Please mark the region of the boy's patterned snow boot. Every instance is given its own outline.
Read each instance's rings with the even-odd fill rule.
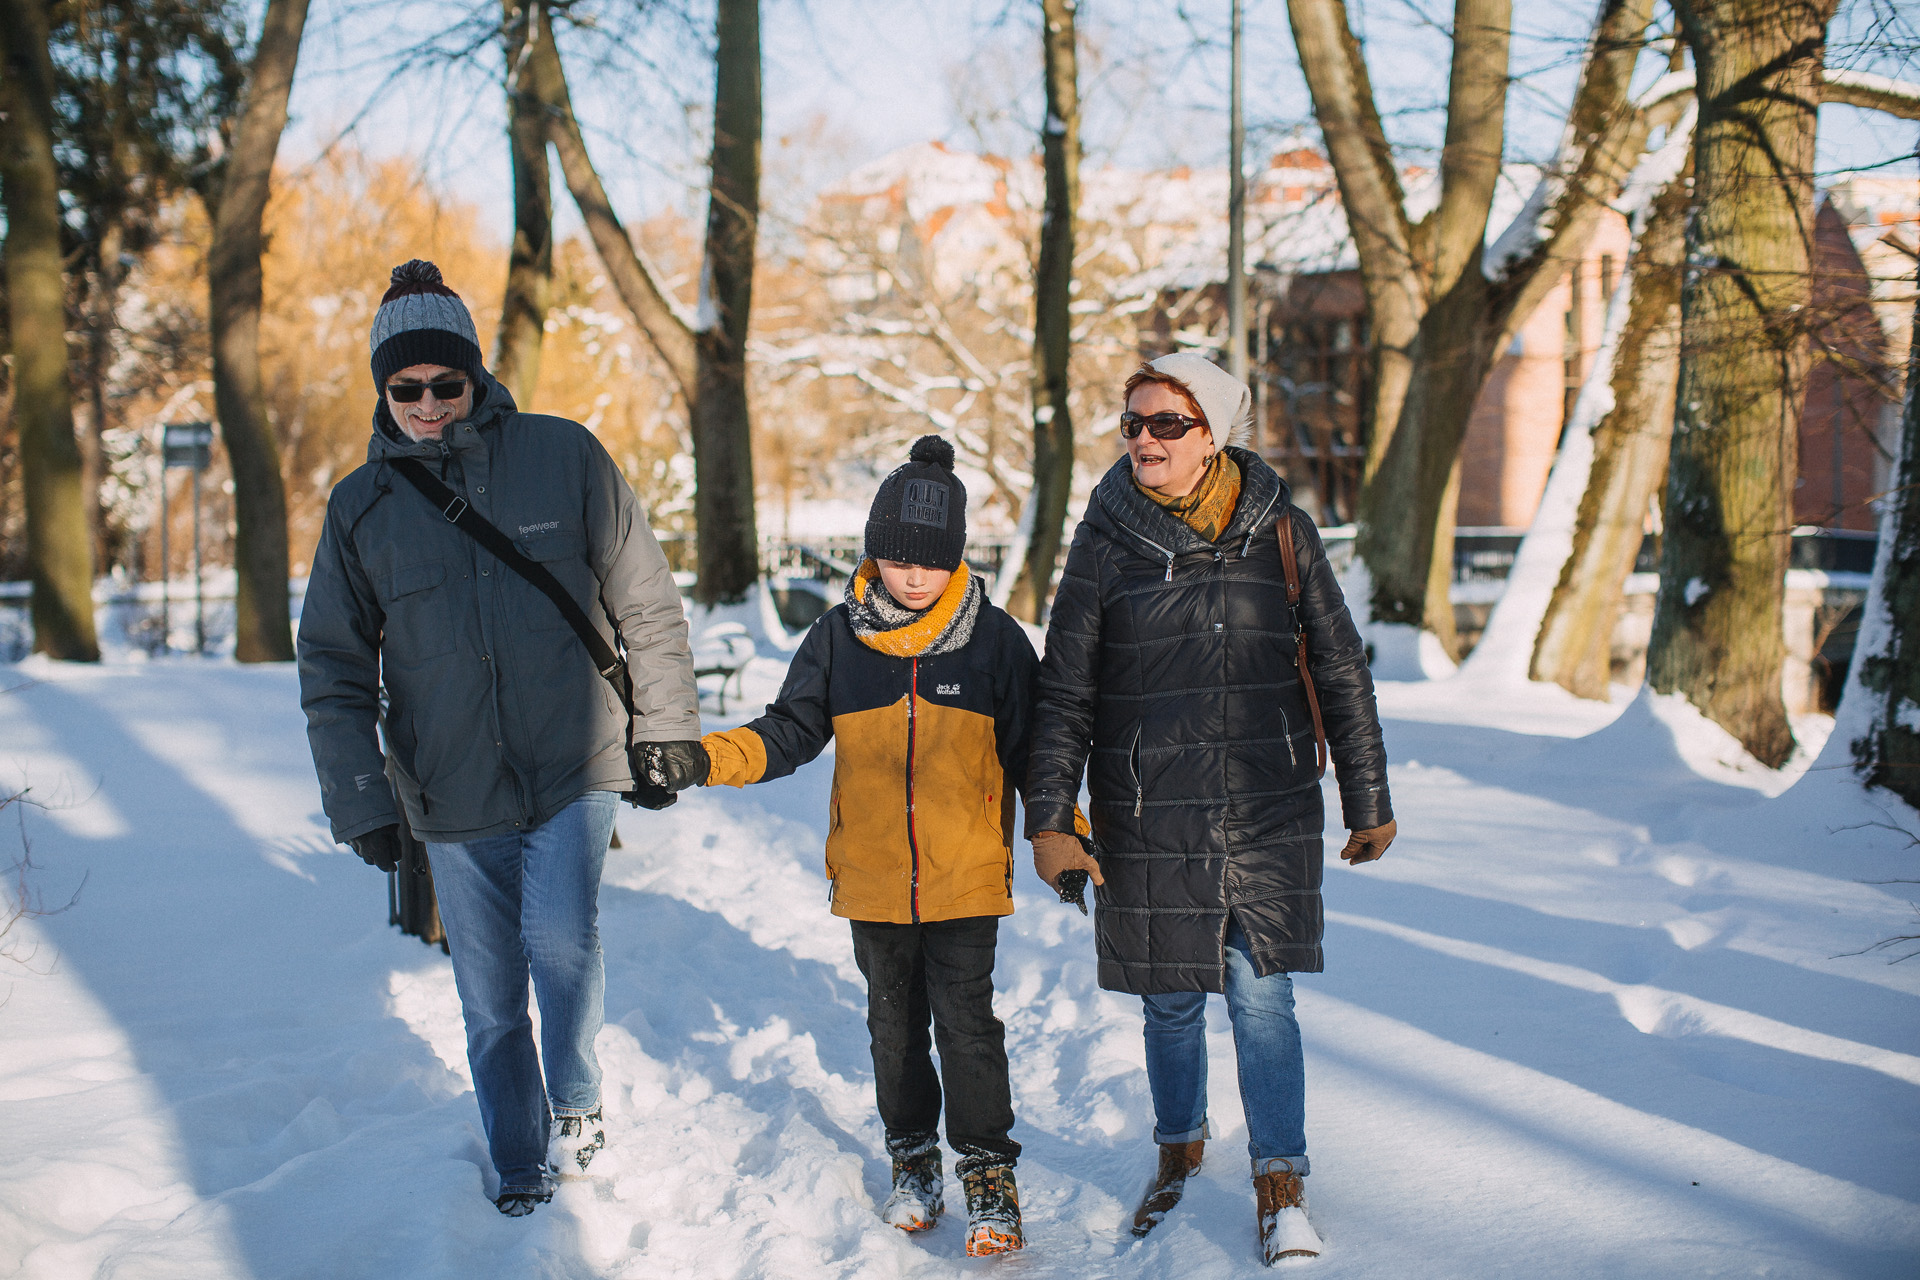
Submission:
[[[942,1158],[938,1146],[930,1146],[918,1152],[892,1158],[892,1191],[881,1210],[881,1218],[888,1224],[909,1232],[931,1229],[944,1210]]]
[[[1205,1139],[1182,1143],[1158,1143],[1159,1158],[1155,1176],[1148,1187],[1134,1216],[1131,1229],[1134,1237],[1145,1237],[1183,1197],[1185,1180],[1201,1168]]]
[[[961,1170],[961,1178],[967,1199],[969,1220],[965,1251],[968,1256],[984,1256],[1023,1249],[1025,1242],[1013,1169],[1008,1165]]]
[[[593,1157],[606,1145],[601,1110],[597,1108],[586,1116],[557,1116],[550,1138],[547,1162],[557,1175],[563,1177],[584,1175]]]
[[[1283,1259],[1304,1259],[1318,1256],[1324,1246],[1306,1215],[1302,1177],[1286,1169],[1254,1176],[1263,1264],[1270,1266]]]
[[[498,1196],[494,1202],[500,1213],[511,1218],[515,1218],[530,1215],[540,1205],[550,1202],[553,1193],[549,1188],[541,1191],[516,1191],[504,1193]]]

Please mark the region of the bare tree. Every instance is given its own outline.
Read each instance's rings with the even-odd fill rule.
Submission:
[[[1678,115],[1677,96],[1663,87],[1635,101],[1628,87],[1652,20],[1653,0],[1602,0],[1559,152],[1521,214],[1490,247],[1486,242],[1492,200],[1501,173],[1511,15],[1510,0],[1456,0],[1446,130],[1437,207],[1416,223],[1407,212],[1406,199],[1344,0],[1289,0],[1295,40],[1351,227],[1367,302],[1375,373],[1368,413],[1371,428],[1358,548],[1372,581],[1371,614],[1376,621],[1427,627],[1453,650],[1453,620],[1446,589],[1451,570],[1451,494],[1459,451],[1472,407],[1500,349],[1577,257],[1655,128]]]
[[[1658,693],[1680,692],[1764,763],[1778,768],[1795,749],[1780,685],[1786,647],[1781,624],[1799,424],[1810,357],[1807,327],[1814,212],[1813,164],[1826,26],[1838,0],[1676,0],[1698,76],[1695,202],[1687,239],[1688,272],[1682,290],[1682,352],[1664,518],[1661,581],[1648,660],[1649,682]]]
[[[1844,730],[1855,767],[1867,785],[1885,787],[1920,809],[1920,303],[1917,299],[1899,443],[1889,491],[1884,500],[1876,562],[1846,693],[1836,719],[1836,734]]]
[[[1582,698],[1606,700],[1609,690],[1611,637],[1622,604],[1625,582],[1641,547],[1647,514],[1665,479],[1679,363],[1681,268],[1686,220],[1692,204],[1690,165],[1657,195],[1637,236],[1628,264],[1628,312],[1610,371],[1612,406],[1593,429],[1591,468],[1572,532],[1572,544],[1533,646],[1531,678],[1554,681]]]
[[[0,0],[0,199],[6,210],[6,289],[13,361],[13,404],[23,463],[35,649],[56,658],[96,662],[99,657],[92,602],[93,558],[82,479],[83,463],[74,432],[66,333],[66,286],[61,247],[61,184],[55,156],[54,71],[49,51],[49,6],[42,0]]]
[[[531,85],[530,64],[535,44],[552,38],[550,20],[544,0],[502,0],[506,61],[507,120],[513,184],[514,228],[499,330],[496,337],[492,371],[522,408],[531,408],[538,383],[545,321],[551,301],[553,272],[552,200],[546,113]]]
[[[1014,615],[1035,623],[1043,622],[1067,514],[1076,448],[1069,399],[1072,323],[1070,311],[1079,202],[1080,123],[1075,0],[1041,0],[1046,113],[1041,133],[1045,189],[1045,210],[1040,229],[1035,281],[1035,316],[1031,384],[1033,434],[1032,483],[1022,521],[1025,538],[1025,559],[1006,606]]]
[[[698,311],[690,312],[672,294],[621,225],[587,149],[555,42],[550,39],[535,46],[529,65],[567,185],[612,283],[680,387],[691,412],[696,471],[697,599],[709,604],[741,599],[758,578],[759,568],[746,361],[758,224],[762,110],[759,0],[720,0],[718,7],[714,119],[709,202]]]
[[[216,408],[235,486],[235,559],[237,574],[235,656],[242,662],[287,661],[293,658],[288,586],[289,564],[286,497],[277,438],[267,412],[260,367],[259,332],[262,303],[263,220],[308,9],[308,0],[267,0],[261,34],[254,49],[241,108],[227,130],[227,150],[201,189],[213,223],[208,275]]]

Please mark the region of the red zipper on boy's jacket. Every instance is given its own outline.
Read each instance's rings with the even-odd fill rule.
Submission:
[[[908,725],[908,737],[906,763],[907,829],[911,862],[910,907],[912,922],[916,924],[920,922],[918,903],[918,853],[915,829],[914,762],[916,725],[915,704],[917,693],[917,656],[910,659],[910,683],[907,713]]]

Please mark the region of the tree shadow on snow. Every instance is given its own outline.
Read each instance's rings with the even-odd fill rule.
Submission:
[[[16,695],[58,747],[100,780],[99,800],[125,819],[126,833],[83,837],[39,823],[32,836],[50,869],[85,869],[91,879],[78,907],[39,922],[63,969],[80,980],[126,1036],[140,1071],[169,1113],[181,1164],[201,1203],[133,1245],[148,1262],[171,1255],[204,1267],[211,1239],[226,1241],[234,1263],[255,1276],[486,1275],[514,1258],[539,1258],[544,1274],[585,1274],[576,1225],[563,1213],[509,1223],[481,1195],[491,1180],[472,1096],[389,1005],[388,975],[447,963],[386,925],[384,878],[322,837],[261,838],[236,824],[223,797],[204,791],[185,770],[129,735],[125,710],[111,715],[59,682],[43,682]],[[290,672],[270,668],[257,672],[186,672],[198,709],[190,728],[219,734],[217,749],[252,772],[284,777],[304,739],[281,720],[299,716]],[[166,671],[155,671],[113,690],[124,701],[152,700],[155,718],[188,703]]]
[[[1920,1199],[1920,1174],[1911,1161],[1911,1125],[1920,1097],[1914,1086],[1874,1070],[1695,1029],[1682,1022],[1673,1034],[1643,1034],[1623,1013],[1615,997],[1467,958],[1336,920],[1327,928],[1328,971],[1299,979],[1300,984],[1415,1027],[1447,1041],[1539,1071],[1645,1113],[1701,1129],[1759,1152],[1903,1199]],[[1523,968],[1533,960],[1574,967],[1624,985],[1644,984],[1753,1013],[1788,1025],[1902,1053],[1914,1052],[1915,1001],[1899,992],[1717,947],[1686,952],[1658,928],[1621,926],[1571,919],[1438,889],[1352,874],[1329,885],[1329,910],[1390,922],[1507,952]]]

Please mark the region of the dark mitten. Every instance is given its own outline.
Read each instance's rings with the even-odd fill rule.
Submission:
[[[369,865],[388,873],[396,871],[402,857],[402,846],[398,824],[376,828],[353,838],[348,842],[359,857]]]
[[[708,752],[699,740],[647,743],[645,750],[647,781],[669,792],[676,792],[706,784],[711,768]]]

